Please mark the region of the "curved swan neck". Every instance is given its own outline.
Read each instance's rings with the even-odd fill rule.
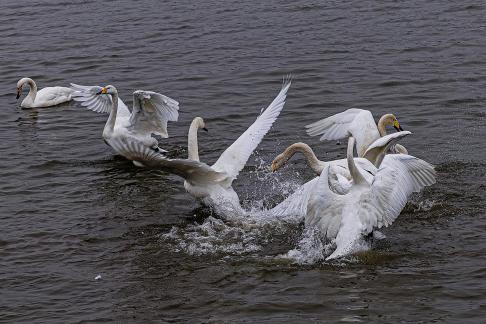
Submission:
[[[19,81],[20,88],[21,87],[25,84],[28,84],[29,86],[29,92],[27,96],[24,99],[22,103],[25,104],[29,103],[32,104],[34,103],[37,93],[37,87],[35,81],[30,78],[24,78]]]
[[[198,140],[197,135],[198,129],[203,127],[201,121],[202,119],[199,117],[195,117],[191,123],[188,134],[188,159],[192,160],[199,161],[198,144]]]
[[[355,141],[354,137],[350,136],[348,140],[347,155],[348,168],[353,179],[354,184],[359,184],[365,182],[364,178],[358,169],[354,161],[354,149]]]
[[[108,119],[105,125],[104,132],[104,136],[106,132],[106,135],[110,134],[114,132],[114,128],[116,121],[118,105],[118,93],[114,93],[113,95],[112,93],[112,108],[109,115]]]
[[[389,125],[393,125],[393,121],[394,117],[392,114],[384,114],[380,119],[377,126],[381,137],[387,135],[386,126]]]
[[[308,165],[315,173],[320,174],[322,171],[321,161],[317,158],[311,147],[304,143],[295,143],[291,145],[282,153],[283,163],[285,163],[295,154],[299,152],[303,154],[306,159]]]

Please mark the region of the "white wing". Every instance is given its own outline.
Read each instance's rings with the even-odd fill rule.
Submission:
[[[306,227],[318,227],[322,235],[324,235],[326,239],[330,240],[335,239],[340,227],[342,216],[342,211],[345,203],[346,195],[339,195],[332,191],[329,185],[329,181],[330,167],[328,166],[323,171],[310,196],[307,208],[307,212],[305,220]]]
[[[417,192],[421,190],[426,186],[430,186],[436,182],[436,173],[432,165],[420,159],[409,155],[399,154],[390,154],[385,156],[382,166],[378,171],[368,193],[364,194],[360,203],[359,216],[362,223],[365,227],[366,234],[370,232],[375,228],[386,227],[393,223],[407,203],[408,199],[413,192]]]
[[[338,140],[346,138],[351,134],[356,140],[357,152],[359,157],[363,156],[365,151],[371,143],[380,137],[376,124],[370,111],[360,109],[352,108],[345,111],[305,126],[307,130],[308,135],[312,136],[321,135],[320,140]]]
[[[213,166],[214,169],[220,172],[225,172],[230,178],[235,179],[240,171],[243,169],[250,156],[274,123],[284,106],[287,92],[291,84],[291,80],[285,80],[281,90],[277,96],[267,108],[245,132],[229,147],[225,150]]]
[[[101,91],[102,87],[98,86],[88,86],[78,85],[71,82],[71,89],[73,89],[72,98],[73,100],[82,103],[80,104],[90,110],[100,113],[108,113],[111,111],[112,103],[111,95],[105,94],[96,94]]]
[[[168,159],[139,142],[135,140],[119,137],[110,140],[110,145],[120,154],[130,160],[138,162],[144,166],[150,168],[163,170],[180,176],[189,181],[195,181],[202,182],[206,181],[215,182],[223,181],[227,179],[226,175],[215,171],[205,164],[201,162],[187,159]]]
[[[283,201],[269,211],[269,214],[273,217],[278,217],[279,219],[292,220],[296,222],[300,222],[305,216],[307,211],[307,207],[310,196],[319,178],[317,177],[306,183],[300,187]]]
[[[168,121],[177,121],[179,113],[179,103],[175,100],[158,93],[150,91],[137,90],[133,94],[133,108],[129,123],[130,123],[129,129],[137,133],[155,134],[166,138],[168,137],[167,126]]]
[[[395,144],[404,137],[413,133],[406,131],[401,131],[395,133],[389,134],[379,138],[372,143],[366,150],[363,156],[365,158],[372,162],[376,167],[379,167],[390,147]]]

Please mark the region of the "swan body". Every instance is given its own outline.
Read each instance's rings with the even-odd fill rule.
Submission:
[[[350,133],[356,140],[358,157],[364,157],[364,154],[369,145],[379,138],[386,135],[386,126],[392,126],[398,131],[403,131],[396,117],[392,114],[386,114],[382,116],[377,125],[370,111],[361,109],[353,108],[305,126],[307,129],[307,133],[311,136],[321,135],[320,140],[338,140],[346,138]],[[406,148],[398,144],[391,146],[392,153],[399,153],[408,154]],[[374,163],[376,161],[370,161]]]
[[[291,83],[288,79],[283,85],[278,95],[249,128],[230,146],[224,151],[216,162],[211,166],[199,161],[197,134],[198,129],[205,129],[204,120],[200,117],[194,118],[189,129],[188,138],[188,159],[167,159],[162,155],[150,150],[136,141],[130,140],[117,139],[113,144],[116,150],[129,159],[136,161],[141,165],[146,167],[164,170],[178,175],[184,178],[184,186],[186,191],[206,205],[214,208],[218,214],[230,215],[236,213],[241,214],[245,213],[240,204],[238,196],[232,187],[232,183],[244,167],[250,156],[274,123],[284,106],[287,93]]]
[[[19,99],[22,92],[23,87],[26,83],[29,87],[29,91],[28,95],[24,98],[21,104],[21,108],[37,108],[53,106],[66,102],[70,101],[73,90],[67,87],[62,87],[58,86],[52,87],[47,87],[42,89],[38,91],[36,84],[31,78],[23,78],[18,81],[17,86],[17,99]]]
[[[117,89],[112,84],[105,87],[93,86],[85,86],[70,84],[74,91],[72,96],[75,101],[81,102],[82,106],[99,113],[110,113],[102,134],[103,138],[107,144],[114,148],[112,141],[117,138],[131,138],[156,151],[165,151],[158,147],[158,142],[156,138],[152,137],[152,134],[158,135],[164,138],[168,138],[167,125],[168,121],[177,121],[178,117],[179,103],[171,98],[155,92],[150,91],[138,90],[133,93],[133,106],[132,113],[119,97]]]
[[[383,154],[383,159],[380,167],[373,176],[371,181],[367,180],[366,172],[355,163],[353,152],[355,141],[353,136],[349,137],[347,156],[348,168],[351,175],[350,188],[346,194],[337,194],[330,183],[330,178],[335,171],[335,166],[327,164],[309,197],[305,222],[306,227],[317,226],[326,240],[335,240],[336,249],[326,260],[342,257],[360,249],[363,238],[378,228],[390,226],[399,215],[411,194],[435,183],[436,174],[433,166],[426,162],[413,156],[402,154]],[[383,152],[387,151],[394,141],[389,141],[381,147]]]

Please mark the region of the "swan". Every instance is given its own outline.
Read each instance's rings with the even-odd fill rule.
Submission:
[[[38,91],[36,84],[31,78],[26,77],[19,80],[17,84],[17,90],[16,99],[20,98],[24,84],[28,84],[30,89],[28,94],[21,103],[21,108],[36,108],[54,106],[66,102],[70,101],[73,90],[67,87],[62,87],[58,86],[52,87],[47,87],[42,89]]]
[[[426,186],[434,184],[436,180],[436,173],[433,166],[426,162],[413,156],[402,154],[384,154],[394,142],[382,139],[370,149],[380,147],[382,162],[380,167],[372,177],[355,163],[353,152],[355,144],[354,136],[350,136],[348,140],[347,157],[348,169],[351,175],[350,188],[346,194],[338,194],[333,190],[330,180],[337,166],[327,164],[321,174],[310,195],[307,207],[307,214],[305,218],[305,224],[307,228],[317,226],[326,240],[335,240],[336,250],[325,259],[328,260],[338,258],[356,252],[362,239],[375,230],[392,224],[406,204],[409,197],[413,192],[418,192]]]
[[[304,143],[294,143],[287,148],[273,160],[270,168],[272,172],[275,172],[288,162],[291,157],[297,153],[302,153],[306,159],[309,166],[318,177],[307,182],[296,190],[296,191],[273,209],[272,213],[281,217],[291,214],[304,219],[307,213],[307,205],[312,192],[319,177],[326,166],[331,166],[333,171],[329,179],[330,185],[335,192],[339,194],[346,194],[349,190],[352,183],[352,179],[348,169],[347,159],[342,159],[325,162],[318,159],[310,146]],[[390,134],[376,140],[365,153],[365,158],[354,158],[355,163],[362,169],[369,182],[379,169],[367,159],[372,158],[380,163],[383,159],[389,148],[397,143],[402,138],[411,134],[408,130]]]
[[[245,213],[241,206],[237,193],[232,189],[232,183],[237,177],[251,155],[276,120],[284,106],[288,90],[291,84],[290,79],[284,81],[282,88],[277,96],[248,129],[230,146],[225,150],[214,164],[211,166],[199,160],[197,135],[198,129],[205,129],[205,123],[202,117],[195,117],[190,126],[188,134],[188,159],[169,159],[160,154],[149,149],[138,141],[131,139],[118,138],[112,141],[115,150],[127,158],[137,162],[141,166],[168,171],[184,178],[184,186],[187,192],[204,204],[214,208],[217,214],[230,215],[236,213],[240,215]]]
[[[382,116],[377,124],[376,124],[370,111],[361,109],[352,108],[345,111],[305,126],[307,130],[308,135],[312,136],[321,135],[320,140],[339,140],[345,138],[349,132],[356,140],[358,157],[363,157],[365,152],[369,145],[379,138],[387,134],[386,130],[386,126],[392,126],[398,131],[403,131],[401,126],[396,117],[392,114],[386,114]],[[409,154],[404,146],[397,144],[391,147],[391,151],[395,153]]]
[[[112,84],[105,87],[93,86],[83,86],[71,83],[71,86],[74,91],[72,95],[74,101],[81,102],[81,105],[96,112],[104,113],[109,112],[109,116],[102,133],[103,138],[107,144],[120,154],[113,144],[113,140],[120,137],[128,138],[132,138],[140,142],[145,146],[157,151],[167,152],[159,147],[157,139],[151,136],[153,134],[158,135],[164,138],[168,138],[167,125],[168,121],[177,121],[178,117],[179,103],[175,100],[161,94],[150,91],[138,90],[133,93],[133,106],[132,113],[119,97],[117,89]]]

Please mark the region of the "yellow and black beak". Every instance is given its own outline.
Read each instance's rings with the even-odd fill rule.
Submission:
[[[400,125],[398,121],[395,121],[393,125],[393,126],[395,129],[395,130],[399,131],[403,131],[403,129]]]
[[[21,94],[21,88],[17,88],[16,99],[19,99]]]
[[[102,89],[96,94],[98,95],[102,94],[106,94],[107,92],[107,88],[106,87],[102,87]]]

